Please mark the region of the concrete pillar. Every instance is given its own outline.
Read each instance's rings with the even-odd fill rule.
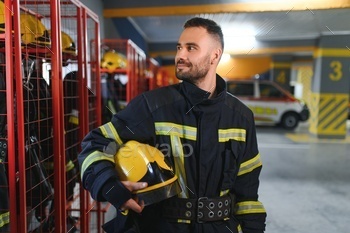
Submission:
[[[285,89],[289,91],[291,91],[290,83],[291,77],[291,67],[292,57],[287,55],[274,55],[276,56],[272,56],[272,60],[270,68],[270,80],[275,82],[279,84]]]
[[[342,139],[346,137],[346,129],[347,109],[349,101],[350,57],[350,35],[326,35],[320,37],[318,48],[314,53],[314,76],[312,86],[312,93],[310,111],[311,115],[310,122],[310,132],[314,134],[319,138],[338,138]]]

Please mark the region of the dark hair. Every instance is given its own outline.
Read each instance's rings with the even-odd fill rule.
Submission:
[[[215,36],[216,38],[220,43],[222,47],[222,49],[224,49],[224,45],[223,34],[221,28],[216,22],[212,20],[199,17],[195,17],[190,19],[184,24],[184,28],[197,27],[202,27],[206,29],[208,33]]]

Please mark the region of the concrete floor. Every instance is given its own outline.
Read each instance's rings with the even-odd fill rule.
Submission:
[[[266,233],[328,233],[332,232],[343,233],[350,233],[349,223],[350,217],[350,120],[349,123],[347,140],[317,140],[309,134],[307,124],[301,125],[294,131],[290,132],[276,127],[257,127],[257,134],[260,152],[263,162],[259,195],[268,213]],[[111,207],[106,215],[106,221],[114,216],[114,208]]]
[[[260,191],[260,199],[263,203],[268,213],[267,226],[266,233],[327,233],[331,232],[344,233],[350,233],[349,221],[350,219],[350,143],[346,140],[307,140],[309,143],[297,142],[290,140],[288,136],[291,133],[280,129],[265,127],[258,127],[257,130],[260,152],[263,160],[263,168],[261,176]],[[295,136],[307,134],[307,125],[299,127],[293,134]],[[348,137],[349,139],[350,130],[348,130]]]

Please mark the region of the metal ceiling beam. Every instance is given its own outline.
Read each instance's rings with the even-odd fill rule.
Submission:
[[[210,4],[184,5],[149,7],[114,8],[104,9],[103,16],[107,18],[127,17],[156,16],[186,15],[209,13],[230,13],[253,12],[266,12],[283,11],[290,12],[288,11],[307,10],[335,9],[344,8],[350,8],[350,0],[297,0],[293,1],[272,1],[250,2],[242,2],[219,4]]]
[[[252,56],[263,55],[284,54],[295,54],[302,53],[310,55],[312,55],[317,48],[316,46],[300,46],[296,47],[283,47],[275,48],[271,47],[261,48],[252,48],[251,50],[239,51],[228,51],[229,54],[236,56]],[[176,53],[176,51],[152,51],[148,54],[152,57],[175,57]]]

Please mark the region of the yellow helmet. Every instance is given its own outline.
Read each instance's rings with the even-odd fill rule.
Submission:
[[[111,51],[109,51],[105,52],[101,60],[101,67],[103,68],[107,68],[109,72],[112,72],[119,68],[126,68],[127,64],[127,59],[123,54],[116,52],[113,50]]]
[[[69,54],[75,56],[77,56],[77,49],[74,40],[66,33],[62,31],[61,32],[62,50],[63,53]],[[51,39],[51,30],[48,31]]]
[[[0,3],[0,33],[4,33],[5,31],[5,6],[3,2],[1,0]]]
[[[48,31],[44,25],[39,19],[32,15],[28,14],[21,14],[20,17],[20,27],[22,43],[26,45],[32,45],[47,46],[51,45],[51,42]]]
[[[71,37],[66,33],[62,31],[61,30],[62,47],[63,52],[69,54],[76,56],[77,56],[77,49],[75,43]]]
[[[124,144],[119,150],[115,156],[115,166],[121,181],[147,182],[148,186],[144,189],[139,190],[135,192],[139,199],[144,201],[145,205],[152,204],[171,197],[180,193],[181,189],[177,177],[174,173],[173,170],[165,161],[163,153],[156,148],[149,145],[140,143],[132,140]]]

